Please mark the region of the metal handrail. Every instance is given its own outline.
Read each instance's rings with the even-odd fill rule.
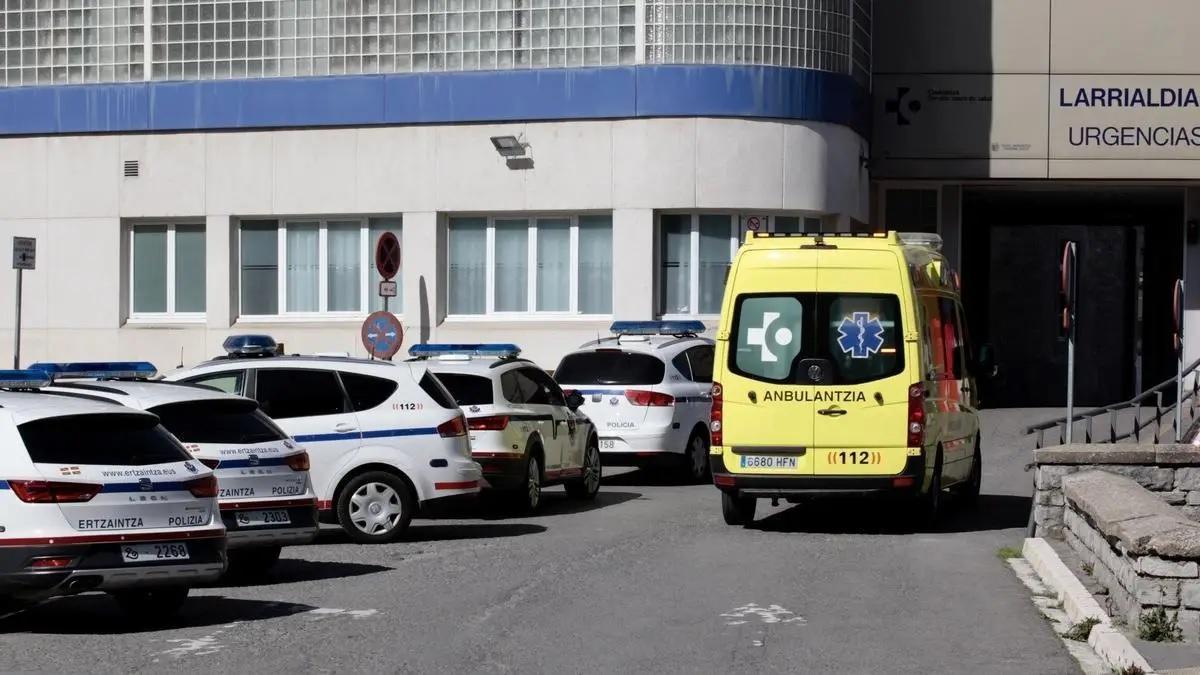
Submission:
[[[1069,420],[1066,416],[1025,427],[1025,435],[1037,433],[1036,448],[1044,448],[1045,432],[1056,427],[1059,432],[1059,443],[1064,442],[1066,425],[1086,420],[1085,443],[1115,443],[1132,437],[1141,442],[1141,432],[1148,427],[1154,426],[1153,443],[1160,443],[1159,432],[1164,416],[1176,406],[1181,406],[1191,401],[1193,413],[1196,407],[1195,401],[1200,400],[1200,358],[1185,368],[1182,374],[1184,380],[1192,376],[1191,387],[1185,386],[1181,399],[1169,406],[1163,407],[1163,392],[1174,389],[1177,378],[1171,377],[1128,400],[1075,413]],[[1107,440],[1095,440],[1093,420],[1107,414],[1109,418]],[[1118,433],[1118,413],[1131,409],[1136,411],[1131,429]],[[1150,398],[1154,398],[1154,415],[1143,420],[1142,409]]]

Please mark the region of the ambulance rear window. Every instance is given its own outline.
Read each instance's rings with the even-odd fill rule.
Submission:
[[[33,421],[20,425],[18,429],[32,462],[45,464],[139,466],[186,461],[191,458],[174,437],[163,428],[154,417],[142,414],[103,413],[52,417]]]
[[[186,443],[250,444],[283,440],[287,437],[277,426],[250,401],[217,399],[166,404],[149,409],[160,417],[162,425],[180,440]]]
[[[739,297],[735,305],[729,367],[735,373],[758,380],[784,384],[811,385],[834,385],[859,384],[888,377],[904,371],[900,302],[895,295],[847,293],[781,293],[777,294],[748,294]]]
[[[584,385],[649,385],[662,383],[665,373],[665,364],[662,360],[650,355],[613,349],[570,354],[563,358],[555,372],[555,380],[561,384]]]

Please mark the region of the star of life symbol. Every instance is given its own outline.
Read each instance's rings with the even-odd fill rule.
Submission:
[[[747,330],[747,344],[760,347],[760,361],[765,362],[776,362],[780,359],[770,349],[767,343],[772,324],[782,315],[778,312],[763,312],[763,324],[759,327],[752,327]],[[782,346],[790,345],[793,339],[793,332],[788,327],[780,327],[774,331],[773,336],[776,343]]]
[[[884,328],[877,317],[871,317],[868,312],[855,312],[850,316],[844,317],[838,328],[838,344],[842,351],[850,355],[854,359],[865,359],[876,353],[882,348],[884,340],[883,336]]]

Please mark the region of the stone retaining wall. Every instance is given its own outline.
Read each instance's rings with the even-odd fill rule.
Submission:
[[[1164,502],[1177,507],[1189,518],[1200,521],[1200,448],[1190,445],[1167,444],[1154,446],[1098,444],[1087,445],[1077,444],[1045,448],[1034,452],[1035,486],[1033,513],[1035,535],[1063,538],[1065,506],[1062,484],[1063,477],[1080,472],[1097,469],[1130,478],[1146,489],[1157,494]]]
[[[1186,641],[1200,642],[1200,525],[1188,519],[1130,478],[1101,470],[1075,472],[1060,479],[1060,493],[1064,499],[1062,536],[1091,568],[1091,574],[1108,592],[1108,612],[1134,628],[1146,610],[1162,607],[1175,617]]]

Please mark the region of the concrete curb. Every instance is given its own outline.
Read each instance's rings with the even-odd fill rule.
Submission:
[[[1153,673],[1151,666],[1122,633],[1113,627],[1110,618],[1044,539],[1038,538],[1026,538],[1023,545],[1023,555],[1049,588],[1053,589],[1070,621],[1075,624],[1089,617],[1100,621],[1090,632],[1088,643],[1106,663],[1117,671],[1132,665],[1147,673]]]

